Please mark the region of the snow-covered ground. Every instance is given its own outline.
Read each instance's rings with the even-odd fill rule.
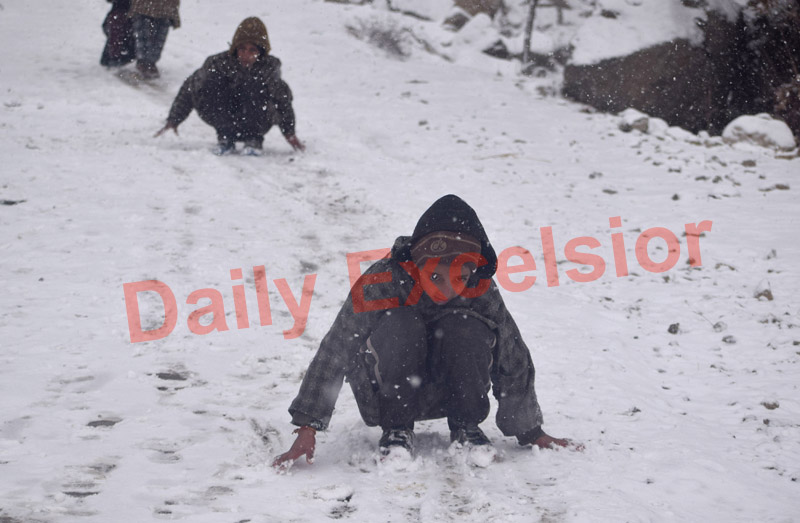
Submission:
[[[517,78],[510,63],[481,61],[451,64],[430,55],[399,61],[349,35],[345,28],[369,9],[308,0],[182,2],[183,27],[170,33],[160,67],[164,78],[153,87],[131,88],[97,65],[104,40],[100,27],[107,3],[4,0],[0,3],[0,128],[0,201],[2,294],[0,316],[0,522],[133,522],[175,520],[196,522],[371,521],[793,521],[800,515],[800,309],[799,158],[756,147],[690,144],[677,134],[620,133],[617,119],[540,93],[538,80]],[[363,426],[348,386],[343,387],[330,430],[318,437],[317,460],[279,475],[268,464],[293,441],[287,411],[303,373],[348,291],[347,253],[388,247],[397,235],[410,233],[419,215],[438,197],[452,191],[475,207],[498,251],[517,245],[531,250],[539,268],[535,285],[525,292],[502,292],[533,353],[547,432],[584,442],[585,452],[530,451],[501,436],[490,417],[483,425],[504,459],[482,470],[447,452],[447,428],[443,419],[418,425],[419,455],[412,471],[388,473],[373,462],[380,430]],[[182,80],[209,55],[226,47],[238,22],[249,14],[263,17],[295,98],[299,135],[309,150],[296,155],[277,133],[268,135],[266,157],[213,157],[214,132],[194,115],[173,135],[153,139]],[[131,344],[122,284],[151,279],[166,283],[179,303],[178,324],[170,335],[158,341]],[[642,230],[664,226],[680,239],[680,259],[675,267],[659,275],[642,270],[634,250]],[[198,336],[187,327],[189,293],[206,287],[222,292],[229,330]],[[598,281],[581,284],[568,279],[564,244],[579,235],[597,238],[607,271]],[[273,280],[285,278],[297,299],[306,274],[317,274],[307,327],[299,339],[283,339],[294,321]],[[252,266],[266,266],[273,325],[259,326]],[[237,330],[230,270],[243,268],[251,327]],[[546,286],[540,228],[551,226],[555,240],[561,285]],[[690,267],[684,225],[706,220],[714,225],[699,241],[702,266]],[[616,277],[610,235],[623,232],[630,276]],[[142,295],[142,324],[151,329],[164,320],[159,301]],[[653,260],[667,258],[663,240],[649,243]],[[618,216],[623,227],[610,229],[609,218]]]

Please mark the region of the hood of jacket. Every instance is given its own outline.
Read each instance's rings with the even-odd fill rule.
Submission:
[[[450,194],[442,197],[432,204],[422,215],[416,225],[411,237],[404,236],[397,239],[392,249],[392,257],[399,261],[411,261],[411,248],[420,239],[433,232],[446,231],[468,235],[479,241],[481,245],[481,254],[488,262],[477,269],[476,275],[481,278],[491,278],[497,270],[497,256],[479,219],[474,209],[458,196]]]
[[[257,46],[263,51],[263,55],[269,54],[271,48],[266,27],[262,21],[257,17],[249,17],[242,21],[237,28],[232,41],[230,49],[230,54],[235,56],[239,46],[246,43],[250,43]]]

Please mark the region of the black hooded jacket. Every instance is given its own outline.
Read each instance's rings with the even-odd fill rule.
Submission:
[[[344,378],[349,382],[357,401],[362,418],[370,427],[379,423],[378,397],[371,384],[365,368],[359,361],[359,353],[385,312],[386,308],[370,310],[370,304],[390,304],[403,307],[414,285],[413,279],[400,264],[411,260],[410,250],[415,241],[432,232],[447,231],[468,234],[481,242],[481,253],[488,263],[479,267],[468,286],[474,287],[479,279],[490,279],[496,270],[497,257],[474,210],[457,196],[448,195],[439,199],[422,215],[411,237],[403,236],[397,238],[389,256],[374,263],[355,284],[332,326],[324,338],[304,377],[300,390],[289,409],[295,425],[310,425],[320,430],[327,428]],[[535,372],[530,353],[506,307],[495,283],[492,279],[488,290],[480,296],[468,299],[460,296],[443,305],[437,305],[425,293],[414,306],[426,321],[433,321],[455,311],[478,318],[495,332],[497,339],[491,372],[493,394],[498,401],[496,423],[505,436],[519,436],[538,429],[543,422],[534,387]],[[385,283],[365,284],[366,278],[384,272]]]
[[[496,271],[497,263],[497,256],[475,211],[459,197],[451,194],[440,198],[421,216],[410,239],[402,242],[392,256],[399,261],[411,261],[410,249],[418,240],[431,233],[441,231],[447,231],[469,235],[481,243],[481,254],[488,263],[478,268],[476,275],[480,278],[491,278]]]

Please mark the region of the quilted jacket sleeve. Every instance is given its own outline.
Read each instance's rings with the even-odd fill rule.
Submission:
[[[292,415],[292,422],[297,425],[310,425],[320,430],[326,430],[345,376],[356,361],[360,350],[380,319],[385,313],[385,309],[370,311],[354,312],[352,290],[311,362],[304,377],[298,394],[288,410]],[[365,300],[377,300],[398,296],[401,304],[407,295],[400,268],[394,263],[388,260],[381,260],[369,268],[364,275],[386,272],[392,273],[392,283],[362,286]]]
[[[279,117],[278,125],[283,135],[287,137],[291,136],[295,134],[295,116],[292,104],[293,96],[290,87],[281,77],[281,61],[277,58],[270,55],[268,63],[269,67],[266,70],[266,83],[270,95],[270,99]]]
[[[535,390],[535,370],[529,349],[524,342],[513,318],[507,309],[494,281],[488,293],[494,311],[490,316],[497,324],[497,345],[496,360],[493,366],[491,375],[493,386],[493,393],[498,402],[496,422],[502,433],[507,436],[519,436],[537,428],[543,424],[543,418]]]

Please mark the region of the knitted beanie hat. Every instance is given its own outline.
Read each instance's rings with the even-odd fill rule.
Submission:
[[[465,253],[480,253],[482,249],[480,242],[466,234],[447,231],[435,231],[424,236],[415,242],[411,248],[411,254],[412,258],[418,266],[424,265],[429,258],[438,258],[443,261],[451,262],[456,257]]]
[[[239,46],[243,44],[248,43],[255,45],[263,51],[264,55],[269,54],[271,48],[266,27],[262,21],[256,17],[248,17],[239,24],[234,35],[230,50],[231,55],[235,55]]]
[[[457,196],[450,194],[440,198],[425,211],[418,221],[410,240],[410,249],[398,256],[409,258],[413,256],[412,251],[416,251],[417,256],[421,257],[427,254],[432,254],[441,256],[444,251],[456,246],[462,252],[480,251],[488,263],[478,268],[477,273],[481,278],[491,278],[497,267],[497,256],[475,211],[463,200]],[[428,236],[435,232],[447,232],[456,233],[454,237],[438,238],[434,235]],[[474,249],[470,244],[472,239],[480,242],[480,249]],[[459,239],[458,244],[453,240]]]

